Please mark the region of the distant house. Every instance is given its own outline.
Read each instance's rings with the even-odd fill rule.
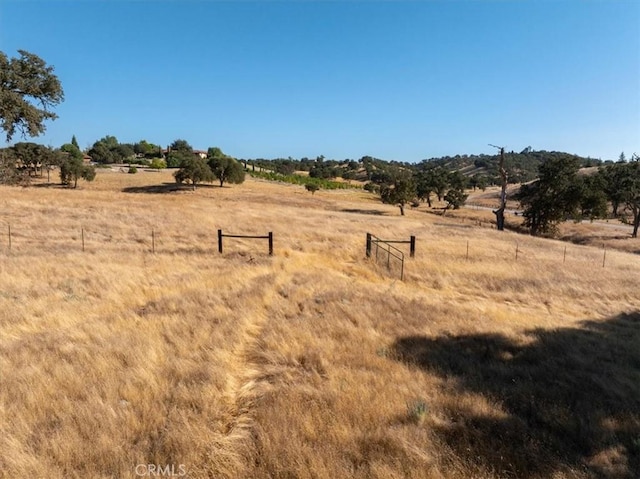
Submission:
[[[83,163],[86,164],[91,164],[93,161],[92,157],[86,154],[84,154],[83,157]]]

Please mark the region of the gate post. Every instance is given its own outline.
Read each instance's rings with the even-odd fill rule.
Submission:
[[[368,259],[371,255],[371,246],[372,240],[371,236],[373,236],[369,233],[366,233],[366,256]]]
[[[220,229],[218,229],[218,249],[220,254],[222,254],[223,250],[222,241],[222,230]]]

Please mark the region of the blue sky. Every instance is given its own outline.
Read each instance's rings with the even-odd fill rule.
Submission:
[[[556,150],[605,159],[617,159],[621,151],[640,154],[640,2],[636,0],[388,1],[198,1],[2,0],[0,7],[0,49],[12,58],[20,48],[36,54],[54,67],[65,91],[65,102],[55,109],[60,119],[47,123],[47,133],[34,141],[59,146],[75,135],[83,149],[105,135],[114,135],[122,142],[148,141],[164,145],[182,137],[201,150],[213,145],[238,158],[316,157],[357,159],[367,154],[388,160],[411,161],[446,155],[496,152],[488,144],[504,145],[509,150]]]

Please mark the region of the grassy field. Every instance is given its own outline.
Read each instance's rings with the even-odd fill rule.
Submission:
[[[99,170],[97,180],[74,191],[56,187],[0,188],[0,478],[124,478],[147,477],[229,478],[638,478],[640,471],[640,261],[638,240],[620,239],[625,251],[541,239],[491,229],[469,210],[443,217],[427,213],[423,206],[399,216],[398,208],[382,204],[367,192],[352,190],[306,192],[303,187],[250,180],[239,186],[176,190],[169,172],[128,174]],[[365,232],[389,239],[417,236],[417,257],[405,261],[405,281],[364,256]],[[227,239],[223,256],[217,253],[216,230],[237,234],[275,234],[275,255],[268,257],[266,241]]]

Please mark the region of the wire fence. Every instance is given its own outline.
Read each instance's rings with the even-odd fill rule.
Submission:
[[[174,254],[216,254],[220,249],[220,232],[202,226],[186,229],[118,227],[93,226],[89,225],[74,228],[57,226],[52,222],[37,228],[32,224],[23,228],[14,224],[0,224],[0,255],[25,256],[44,256],[54,254],[83,253],[104,253],[125,254],[145,253]],[[524,264],[551,263],[556,267],[578,263],[590,265],[594,268],[628,266],[635,255],[603,245],[597,248],[550,240],[543,247],[526,242],[510,241],[497,242],[488,249],[486,241],[460,238],[443,239],[435,237],[422,241],[418,261],[436,264],[445,259],[472,261],[505,261]],[[405,254],[388,242],[372,235],[367,247],[367,255],[394,275],[403,278],[405,274]],[[268,254],[273,252],[273,232],[257,238],[268,241],[268,249],[254,243],[255,236],[229,235],[234,238],[233,251],[242,253],[247,251]],[[295,248],[296,242],[290,244],[283,237],[281,248]],[[415,255],[415,238],[399,243],[410,243],[410,251]]]
[[[389,241],[383,240],[367,232],[366,241],[366,256],[375,260],[379,264],[384,265],[388,271],[399,276],[402,281],[404,278],[404,253],[397,248],[391,245]],[[415,237],[411,242],[412,248],[412,257],[415,250]]]

